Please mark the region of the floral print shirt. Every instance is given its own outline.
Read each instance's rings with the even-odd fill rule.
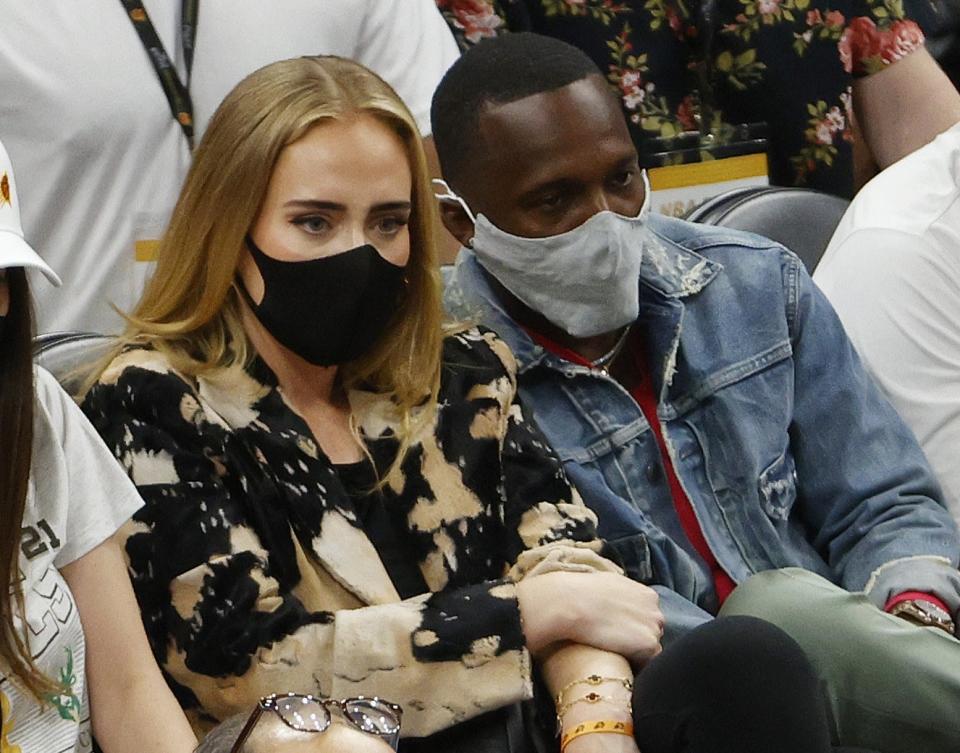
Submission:
[[[742,137],[741,124],[765,122],[769,147],[771,183],[806,186],[843,196],[853,195],[852,133],[850,125],[852,77],[872,74],[907,55],[924,42],[919,25],[907,17],[903,0],[709,0],[702,5],[695,0],[436,0],[463,48],[504,31],[531,31],[560,38],[581,48],[597,63],[619,95],[640,155],[652,138],[671,140],[686,132],[699,131],[701,116],[720,146]],[[708,25],[698,20],[708,3],[714,3],[713,41],[707,45]],[[712,96],[704,95],[703,73],[708,72]],[[709,96],[709,107],[703,107],[702,96]]]
[[[489,331],[470,330],[446,339],[439,403],[430,420],[423,421],[403,462],[401,480],[391,480],[382,491],[399,535],[405,539],[429,591],[401,600],[347,493],[305,422],[288,406],[272,372],[263,364],[192,378],[176,372],[163,355],[147,347],[129,347],[114,360],[84,399],[83,408],[146,501],[129,528],[126,549],[136,592],[151,645],[179,699],[201,735],[215,721],[252,708],[259,697],[274,692],[307,692],[329,697],[380,695],[404,705],[403,735],[423,737],[485,712],[531,697],[533,684],[516,598],[516,581],[531,574],[559,569],[618,571],[616,565],[600,556],[594,517],[568,483],[560,464],[517,402],[516,364],[507,346]],[[390,401],[377,393],[354,391],[349,396],[354,418],[377,469],[388,468],[394,457],[399,420]]]

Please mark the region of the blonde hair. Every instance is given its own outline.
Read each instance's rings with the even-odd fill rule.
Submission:
[[[255,355],[241,323],[240,297],[234,281],[246,235],[260,209],[273,169],[282,150],[325,121],[361,114],[371,115],[394,131],[405,145],[413,178],[409,260],[406,267],[407,289],[385,336],[367,354],[339,368],[338,377],[345,389],[363,385],[391,398],[401,415],[401,449],[393,469],[398,468],[408,444],[415,407],[434,403],[439,389],[442,330],[441,290],[434,236],[436,213],[420,133],[410,112],[390,86],[361,65],[333,55],[283,60],[261,68],[240,82],[218,107],[194,155],[193,162],[158,251],[157,266],[118,343],[89,380],[89,387],[124,346],[145,342],[167,357],[175,370],[190,376],[246,366]]]

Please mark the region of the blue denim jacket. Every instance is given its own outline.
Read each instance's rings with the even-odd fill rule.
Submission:
[[[864,591],[880,607],[892,595],[907,590],[933,591],[956,612],[960,606],[960,537],[943,504],[939,487],[913,435],[867,376],[834,311],[793,254],[771,240],[735,231],[653,216],[640,274],[641,308],[637,323],[646,344],[664,437],[677,474],[716,559],[737,583],[762,570],[792,566],[807,568],[852,591]],[[565,470],[599,518],[601,535],[615,546],[633,576],[650,579],[709,613],[717,611],[717,599],[709,570],[688,541],[677,518],[651,428],[628,391],[602,372],[564,361],[538,346],[502,309],[472,251],[462,249],[445,291],[446,307],[455,316],[477,320],[501,334],[518,356],[521,397],[565,464]],[[685,609],[691,620],[708,618],[701,610]]]

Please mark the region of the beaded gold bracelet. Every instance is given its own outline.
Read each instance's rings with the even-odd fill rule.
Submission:
[[[583,703],[588,704],[595,704],[603,701],[607,701],[613,703],[622,703],[628,712],[631,706],[631,697],[619,698],[612,696],[604,696],[595,692],[591,692],[584,696],[564,704],[557,709],[556,724],[556,733],[559,737],[563,728],[563,715],[572,707],[577,704]]]
[[[629,709],[631,699],[628,697],[605,696],[592,691],[586,695],[572,700],[557,707],[557,715],[558,719],[562,718],[565,713],[573,706],[581,703],[594,704],[604,701],[625,703]]]
[[[633,723],[627,721],[599,720],[582,722],[562,737],[560,747],[560,753],[564,753],[567,746],[575,739],[588,734],[603,733],[618,734],[633,737]]]
[[[559,691],[556,698],[555,705],[559,707],[563,702],[563,696],[570,690],[580,684],[585,684],[592,687],[596,687],[606,683],[619,683],[630,693],[633,689],[633,682],[631,678],[602,676],[595,674],[572,681]]]

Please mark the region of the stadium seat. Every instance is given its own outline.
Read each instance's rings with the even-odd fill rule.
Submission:
[[[731,190],[710,199],[694,209],[686,216],[687,220],[752,232],[781,243],[796,253],[811,273],[825,250],[834,231],[849,204],[848,200],[811,189],[772,187],[751,187]]]
[[[60,383],[68,393],[74,394],[79,387],[83,376],[83,369],[104,355],[114,338],[93,333],[75,332],[45,334],[37,337],[34,342],[35,362],[51,373]]]

